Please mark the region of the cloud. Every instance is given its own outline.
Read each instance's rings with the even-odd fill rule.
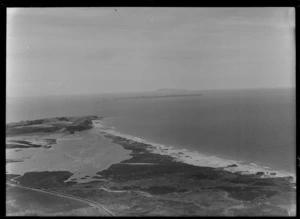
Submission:
[[[96,92],[104,91],[109,88],[117,91],[130,90],[136,90],[143,88],[151,90],[151,86],[178,85],[184,80],[184,86],[221,86],[236,85],[229,80],[225,83],[226,75],[235,78],[242,71],[254,80],[244,80],[251,87],[260,78],[266,78],[272,75],[276,80],[260,82],[269,87],[286,83],[288,79],[282,72],[288,69],[286,74],[292,74],[293,51],[294,47],[292,30],[294,19],[294,11],[288,8],[253,8],[249,9],[237,8],[120,8],[116,11],[112,8],[23,8],[15,11],[9,9],[8,18],[7,44],[8,78],[11,86],[20,88],[24,88],[24,93],[35,92],[39,90],[42,95],[52,91],[59,87],[56,92],[68,93],[79,92],[92,89]],[[257,74],[249,74],[254,70]]]

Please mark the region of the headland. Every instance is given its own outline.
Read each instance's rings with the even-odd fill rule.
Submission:
[[[85,200],[88,206],[76,203],[70,203],[70,211],[57,211],[55,215],[79,215],[102,216],[106,215],[127,216],[291,216],[295,215],[296,197],[295,179],[291,176],[285,175],[273,171],[269,174],[253,169],[247,172],[243,169],[239,169],[240,163],[230,161],[226,162],[222,161],[209,163],[211,159],[192,154],[184,150],[179,151],[146,142],[138,138],[131,137],[103,128],[100,117],[94,116],[85,117],[65,117],[21,122],[7,125],[7,155],[14,150],[14,154],[19,154],[17,159],[7,156],[7,165],[16,165],[7,174],[7,215],[52,215],[42,210],[45,206],[33,199],[38,192],[50,194],[79,201]],[[33,168],[38,161],[29,155],[39,156],[38,150],[43,151],[44,168],[37,170]],[[117,158],[112,162],[100,163],[105,157],[93,156],[99,150],[110,158]],[[58,156],[50,155],[54,150],[66,156],[64,160],[71,161],[59,163]],[[50,202],[48,208],[54,210],[58,208],[60,200]],[[26,200],[34,203],[36,211],[24,204]],[[18,168],[23,164],[26,168]],[[21,200],[19,194],[24,194]]]

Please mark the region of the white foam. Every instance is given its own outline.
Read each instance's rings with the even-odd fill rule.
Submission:
[[[172,156],[175,160],[189,164],[197,166],[203,166],[217,168],[221,168],[227,171],[234,172],[239,172],[242,174],[254,174],[258,172],[264,172],[264,175],[260,176],[263,178],[269,177],[270,178],[281,177],[285,177],[292,176],[294,183],[296,179],[295,174],[290,173],[282,171],[273,170],[269,167],[265,166],[261,166],[257,164],[253,163],[248,163],[243,161],[239,161],[221,158],[213,155],[210,156],[202,154],[197,151],[192,152],[186,149],[176,149],[172,146],[168,146],[152,142],[133,136],[125,134],[106,128],[102,121],[98,120],[97,125],[93,125],[97,128],[102,132],[115,136],[121,137],[133,141],[140,143],[148,144],[153,146],[150,150],[151,152],[159,154]],[[235,163],[238,167],[226,167]],[[271,175],[271,173],[274,174],[276,175]]]

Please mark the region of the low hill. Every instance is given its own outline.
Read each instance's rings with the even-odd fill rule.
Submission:
[[[10,123],[6,125],[6,135],[9,136],[24,134],[35,133],[45,133],[58,132],[73,133],[76,131],[81,131],[86,130],[92,128],[92,120],[100,118],[96,116],[84,116],[82,117],[59,117],[42,119],[34,120],[21,121],[16,123]]]

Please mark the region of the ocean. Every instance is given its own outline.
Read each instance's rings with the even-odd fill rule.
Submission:
[[[251,163],[290,173],[295,173],[296,140],[295,125],[295,89],[258,89],[256,90],[229,90],[201,91],[201,96],[183,96],[159,98],[126,98],[125,94],[65,96],[60,96],[15,98],[7,99],[6,111],[6,122],[62,116],[96,115],[104,117],[104,124],[119,132],[144,139],[148,141],[191,151],[197,151],[208,156],[213,155],[222,158]],[[115,98],[119,96],[125,96],[125,98]],[[130,96],[139,94],[128,94]]]

